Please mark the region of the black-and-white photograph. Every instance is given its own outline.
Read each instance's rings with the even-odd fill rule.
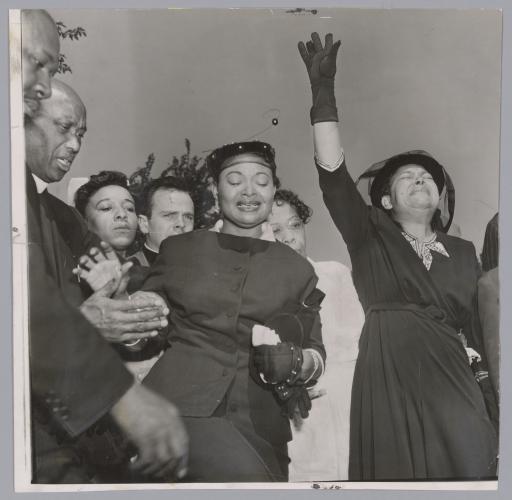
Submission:
[[[502,17],[498,9],[371,9],[303,7],[271,9],[58,9],[10,11],[11,107],[15,236],[13,240],[14,312],[15,453],[17,491],[98,486],[134,488],[237,483],[249,489],[282,482],[293,488],[324,488],[337,484],[436,484],[436,489],[466,481],[470,488],[497,488],[499,447],[499,190]]]

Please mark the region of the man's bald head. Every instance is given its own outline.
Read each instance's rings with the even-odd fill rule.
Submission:
[[[39,114],[49,113],[49,109],[56,103],[60,103],[59,106],[66,104],[71,106],[75,109],[77,114],[86,118],[86,109],[82,100],[73,88],[62,81],[57,79],[53,79],[52,84],[52,96],[48,99],[42,102],[40,110],[34,117],[36,121]]]
[[[45,10],[22,10],[22,59],[24,102],[24,113],[31,117],[39,106],[39,101],[51,96],[51,79],[57,70],[60,46],[59,37],[56,25],[50,15]]]
[[[80,149],[83,136],[86,130],[86,109],[80,97],[70,86],[58,80],[53,80],[52,86],[53,90],[50,98],[41,101],[39,110],[31,119],[27,120],[25,126],[26,160],[31,172],[46,182],[59,182],[69,170],[74,159]]]

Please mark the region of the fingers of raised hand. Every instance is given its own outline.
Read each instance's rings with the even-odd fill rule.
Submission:
[[[313,32],[311,35],[312,44],[313,44],[315,51],[320,51],[323,49],[321,40],[319,35],[317,32]]]
[[[121,273],[123,276],[127,274],[129,270],[129,269],[133,267],[133,262],[129,261],[127,261],[121,265]]]
[[[108,260],[113,260],[118,261],[119,259],[115,251],[111,245],[104,241],[101,241],[100,244],[102,250],[105,256]]]
[[[92,247],[89,251],[89,255],[93,261],[98,262],[104,261],[105,260],[105,256],[101,250],[96,247]]]
[[[333,45],[333,37],[332,33],[328,33],[325,37],[325,42],[324,47],[327,52],[329,52],[331,49]]]
[[[331,56],[335,58],[336,58],[337,54],[338,51],[341,44],[341,43],[340,39],[333,44],[331,51]]]
[[[89,255],[84,255],[80,257],[79,261],[79,265],[82,269],[82,273],[83,271],[84,270],[88,270],[93,267],[96,263]]]
[[[309,67],[311,61],[311,57],[304,43],[302,41],[298,43],[298,49],[301,56],[303,60],[307,67]]]
[[[310,58],[312,58],[315,54],[317,52],[315,49],[314,43],[311,41],[307,41],[306,43],[306,47]]]

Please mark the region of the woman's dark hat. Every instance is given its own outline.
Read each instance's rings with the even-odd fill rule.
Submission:
[[[262,159],[267,167],[271,169],[274,174],[276,170],[275,157],[275,152],[272,146],[268,143],[257,141],[247,141],[228,144],[215,149],[206,159],[207,166],[214,178],[218,179],[220,174],[223,169],[232,165],[224,162],[229,159],[236,156],[250,154],[255,155]]]
[[[371,201],[372,205],[378,208],[382,208],[381,200],[390,179],[399,168],[406,165],[419,165],[432,175],[434,181],[437,185],[440,197],[440,203],[439,212],[435,217],[443,222],[437,224],[439,229],[445,232],[449,229],[453,218],[455,202],[455,190],[451,179],[442,165],[427,152],[423,150],[412,150],[391,157],[385,160],[375,163],[364,172],[357,180],[357,184],[365,180],[368,182],[368,194]]]
[[[396,155],[386,160],[377,163],[371,166],[361,177],[372,176],[374,177],[370,190],[370,197],[373,205],[382,208],[381,201],[384,189],[387,185],[389,180],[400,167],[407,165],[417,165],[422,167],[431,174],[440,194],[444,188],[445,182],[443,167],[430,155],[426,151],[414,150]]]

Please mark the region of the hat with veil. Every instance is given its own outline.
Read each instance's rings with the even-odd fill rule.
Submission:
[[[446,233],[450,227],[454,216],[455,200],[455,189],[452,180],[443,166],[428,153],[423,150],[411,150],[391,157],[372,165],[357,178],[356,184],[363,195],[368,198],[373,206],[383,209],[381,199],[389,185],[389,180],[400,167],[407,165],[417,165],[422,167],[430,173],[438,188],[440,199],[438,207],[432,219],[433,228]]]

